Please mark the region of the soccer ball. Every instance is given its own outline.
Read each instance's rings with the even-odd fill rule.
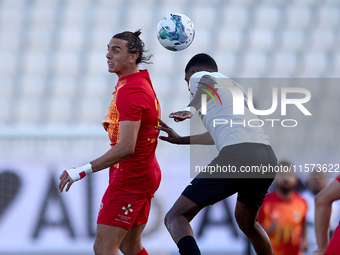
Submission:
[[[172,13],[163,17],[163,19],[158,23],[157,28],[157,37],[161,45],[167,49],[173,51],[180,51],[185,49],[191,44],[193,40],[195,35],[195,31],[193,23],[187,16],[179,13]]]

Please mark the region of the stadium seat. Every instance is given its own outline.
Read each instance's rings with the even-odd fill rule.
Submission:
[[[304,77],[320,77],[325,70],[327,62],[326,56],[322,54],[318,53],[309,53],[307,54],[306,54],[303,61],[304,61],[304,68],[301,74]]]
[[[73,110],[73,105],[74,105],[71,100],[62,98],[53,98],[48,101],[47,106],[46,105],[49,114],[46,116],[46,120],[44,119],[43,121],[53,125],[67,124],[71,124],[75,122],[75,114],[76,114]]]
[[[235,71],[237,58],[237,55],[232,53],[227,53],[223,54],[220,54],[215,57],[216,62],[218,63],[219,71],[229,77],[233,77]]]
[[[249,0],[232,0],[227,3],[231,6],[235,6],[239,7],[237,6],[247,7],[253,3],[253,1]]]
[[[269,29],[274,29],[278,26],[280,21],[281,21],[281,11],[278,7],[274,7],[264,6],[256,9],[255,20],[255,28],[260,29],[266,30]]]
[[[318,23],[317,28],[322,29],[332,29],[339,25],[340,19],[340,12],[338,8],[335,8],[331,6],[327,6],[320,8],[318,11]]]
[[[120,30],[125,31],[125,30],[134,31],[141,28],[142,30],[146,30],[151,24],[152,19],[153,20],[154,16],[152,12],[152,8],[142,6],[138,8],[128,8],[127,11],[126,15],[122,16],[121,19],[123,25],[121,26]],[[156,29],[156,26],[154,26],[154,29]]]
[[[267,58],[265,54],[257,52],[253,52],[246,55],[245,54],[244,63],[244,67],[242,72],[242,76],[252,78],[261,77],[263,72],[264,72],[267,64]]]
[[[77,110],[76,123],[82,125],[95,124],[100,125],[100,124],[107,114],[109,103],[109,102],[105,106],[103,100],[97,98],[87,97],[81,97],[83,98],[78,101]]]
[[[104,6],[101,6],[94,10],[93,25],[95,29],[94,28],[92,41],[93,40],[100,43],[94,45],[97,46],[101,46],[104,40],[105,46],[106,46],[109,41],[110,38],[116,33],[121,32],[120,23],[122,19],[121,18],[121,14],[122,16],[120,9],[116,8],[112,9],[113,8],[108,8]],[[100,36],[97,39],[96,36]]]
[[[340,53],[335,53],[333,57],[332,70],[333,68],[333,77],[340,77]]]
[[[51,85],[51,91],[52,99],[60,99],[62,98],[67,99],[76,97],[77,85],[77,78],[73,76],[59,76],[55,77]]]
[[[79,70],[81,64],[86,64],[84,63],[80,63],[80,54],[70,53],[72,52],[67,53],[64,51],[62,51],[58,54],[56,54],[54,62],[55,67],[54,71],[56,75],[72,75],[74,76],[78,74]]]
[[[272,76],[275,77],[290,77],[294,71],[296,67],[297,63],[297,59],[296,55],[292,52],[279,52],[274,55],[273,59],[273,63]]]
[[[249,10],[245,8],[239,7],[231,7],[225,9],[224,18],[222,22],[221,23],[221,27],[228,30],[233,29],[245,29],[248,24],[249,14]]]
[[[56,24],[57,19],[58,17],[58,13],[49,6],[44,7],[40,7],[36,6],[38,7],[32,9],[31,19],[32,17],[31,29],[38,31],[40,31],[53,30]]]
[[[6,8],[6,3],[2,3],[2,8],[5,8],[1,11],[0,20],[0,31],[20,31],[24,26],[26,21],[25,19],[26,15],[24,14],[27,14],[25,9],[18,6],[13,6]]]
[[[75,29],[65,29],[61,30],[59,35],[60,37],[59,46],[61,51],[68,53],[75,53],[82,52],[84,48],[82,47],[85,43],[85,30],[79,29],[73,28]]]
[[[219,17],[217,17],[217,8],[214,8],[208,5],[208,6],[197,7],[193,9],[193,12],[191,17],[190,17],[195,27],[205,30],[210,29],[214,29],[216,24],[214,23],[219,22]]]
[[[306,39],[305,32],[301,30],[285,30],[280,33],[280,50],[284,51],[285,50],[294,51],[298,51],[303,49],[306,45]]]
[[[11,100],[14,95],[15,86],[17,86],[14,83],[15,81],[13,76],[9,75],[1,75],[0,78],[0,101],[6,99]]]
[[[332,30],[328,29],[322,29],[311,31],[311,51],[314,53],[324,53],[332,49],[333,46],[334,48],[335,38],[335,34]]]
[[[156,14],[159,20],[167,14],[173,12],[179,12],[184,9],[185,9],[185,1],[179,0],[173,0],[171,1],[163,1],[162,5],[160,6],[159,15],[158,13]]]
[[[23,71],[26,75],[37,75],[44,76],[44,74],[48,73],[50,65],[49,61],[48,54],[40,53],[36,53],[32,51],[26,54],[26,55],[22,61],[24,66]]]
[[[89,52],[86,56],[86,62],[82,64],[85,66],[86,74],[93,75],[107,75],[108,71],[107,61],[106,57],[107,49],[106,43],[104,47],[104,48],[105,49],[99,52]]]
[[[21,34],[19,31],[8,29],[1,29],[0,38],[0,53],[12,54],[15,55],[20,47],[21,39]]]
[[[16,56],[13,54],[8,53],[0,52],[0,60],[1,58],[0,65],[0,73],[5,75],[13,75],[13,76],[17,74],[17,68],[18,62]]]
[[[114,81],[110,82],[112,80],[109,76],[95,75],[87,75],[83,77],[82,78],[82,82],[83,81],[80,88],[83,97],[88,98],[101,99],[99,98],[105,99],[103,98],[111,97],[113,90],[114,92],[115,83]]]
[[[43,76],[39,75],[25,75],[22,79],[22,83],[20,87],[21,96],[24,98],[32,99],[36,99],[38,100],[42,98],[44,98],[45,94],[46,81]]]
[[[199,52],[207,52],[212,50],[214,49],[210,46],[213,45],[211,44],[218,43],[213,39],[212,34],[214,31],[207,30],[203,30],[199,33],[197,33],[195,34],[195,38],[193,42],[188,49],[188,51],[196,52],[194,54],[198,53]]]
[[[221,30],[218,35],[218,51],[220,51],[224,53],[234,53],[240,51],[243,43],[244,37],[244,33],[240,30],[235,30],[237,29],[233,30]]]
[[[170,54],[163,48],[161,48],[164,53],[155,54],[152,59],[153,62],[152,69],[155,74],[160,77],[167,75],[167,77],[171,74],[173,73],[173,69],[176,64],[175,54]]]
[[[5,125],[11,121],[13,121],[13,119],[11,119],[12,113],[12,102],[14,102],[10,99],[1,99],[0,102],[0,110],[1,108],[0,115],[0,123],[2,123],[2,125]]]
[[[57,42],[53,41],[55,40],[54,30],[43,30],[39,28],[35,27],[30,29],[30,32],[27,39],[27,47],[29,52],[28,54],[36,53],[40,53],[44,54],[47,58],[51,55],[49,55],[52,46]],[[36,39],[39,38],[39,40]]]
[[[21,100],[20,101],[17,106],[16,111],[18,115],[14,122],[19,125],[33,125],[39,123],[40,123],[42,116],[43,108],[44,110],[43,104],[43,100],[35,98],[25,98]]]
[[[310,9],[306,7],[291,6],[287,11],[287,28],[292,29],[303,29],[307,28],[310,24],[312,18],[312,14]]]
[[[269,30],[254,30],[250,32],[249,39],[249,50],[252,51],[260,52],[269,51],[273,48],[275,40],[274,33]]]
[[[60,6],[64,7],[63,6],[62,2],[58,1],[53,1],[39,0],[35,0],[35,8],[39,9],[44,8],[53,9],[51,10],[55,10]]]

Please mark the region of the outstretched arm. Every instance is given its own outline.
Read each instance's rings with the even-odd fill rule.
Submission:
[[[103,155],[100,157],[92,161],[84,166],[77,168],[73,168],[65,170],[60,176],[59,190],[61,193],[66,185],[66,191],[68,191],[73,183],[83,178],[87,174],[105,169],[116,164],[130,155],[134,153],[138,133],[140,125],[140,121],[121,121],[120,124],[119,134],[120,136],[120,141]]]
[[[216,92],[215,87],[216,82],[211,75],[204,75],[200,80],[197,85],[198,89],[194,96],[192,100],[189,104],[187,109],[180,111],[174,112],[169,115],[169,118],[172,118],[177,122],[192,118],[193,114],[202,106],[202,99],[201,99],[203,94],[209,95],[209,97],[207,97],[207,102],[212,98],[211,95]],[[193,82],[195,81],[190,81]]]
[[[160,119],[159,120],[160,125],[159,127],[155,127],[155,129],[163,131],[167,133],[168,134],[167,138],[166,136],[160,136],[159,138],[162,140],[175,144],[196,144],[211,145],[215,144],[211,136],[208,132],[202,134],[190,136],[184,136],[186,137],[179,136],[176,132]]]
[[[318,193],[315,198],[315,232],[318,249],[312,253],[314,255],[324,255],[328,244],[328,230],[331,212],[332,202],[336,200],[340,199],[340,185],[339,181],[335,179],[325,188]]]

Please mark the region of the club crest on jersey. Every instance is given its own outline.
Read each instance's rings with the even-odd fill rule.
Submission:
[[[129,212],[133,212],[133,209],[131,208],[131,204],[129,204],[125,207],[125,206],[122,207],[122,210],[126,211],[124,213],[126,216]]]

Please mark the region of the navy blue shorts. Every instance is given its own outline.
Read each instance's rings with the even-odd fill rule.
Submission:
[[[233,166],[237,170],[235,174],[225,173],[215,178],[211,178],[211,175],[207,173],[201,173],[195,178],[192,181],[181,194],[202,208],[203,207],[211,205],[224,199],[238,192],[238,196],[237,200],[245,204],[246,208],[252,208],[259,209],[261,206],[270,186],[274,179],[276,173],[269,173],[264,175],[261,173],[240,173],[241,167],[262,166],[277,166],[277,159],[270,145],[255,143],[242,143],[224,147],[219,154],[208,166],[213,166],[217,164],[220,166]]]

